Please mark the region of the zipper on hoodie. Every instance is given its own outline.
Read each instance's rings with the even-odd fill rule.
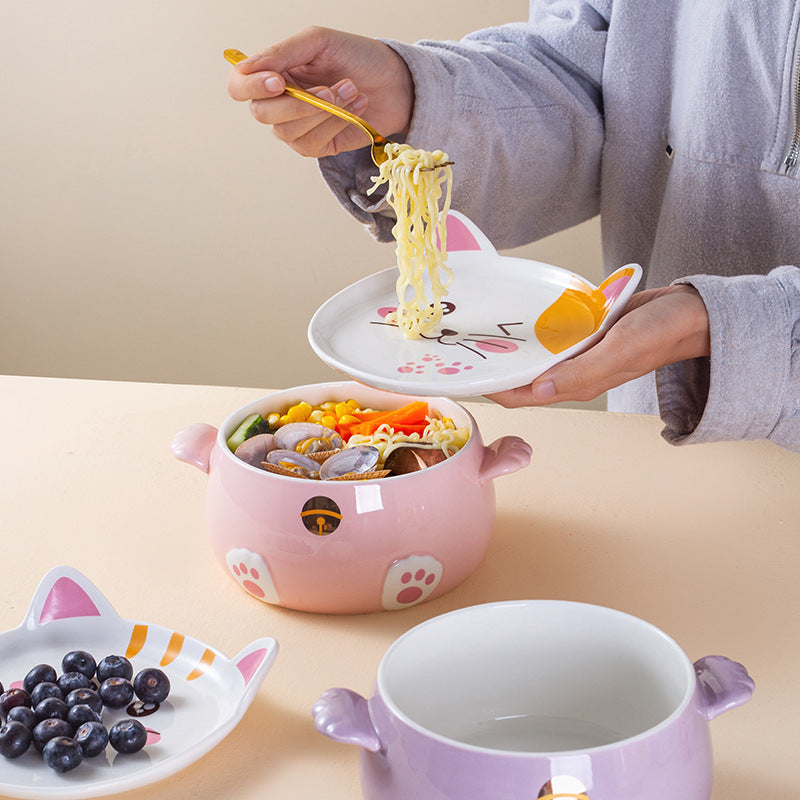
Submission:
[[[783,163],[783,173],[788,175],[794,173],[800,160],[800,32],[799,30],[795,45],[793,68],[790,88],[791,94],[791,132],[788,148]]]

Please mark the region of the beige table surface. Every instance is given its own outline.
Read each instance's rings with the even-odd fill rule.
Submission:
[[[662,441],[657,419],[561,409],[505,410],[486,403],[469,404],[487,442],[506,434],[520,435],[534,447],[533,461],[526,470],[496,480],[498,511],[495,533],[483,566],[459,588],[432,602],[399,612],[341,617],[305,614],[262,604],[245,594],[217,564],[207,543],[203,515],[206,475],[172,458],[168,446],[175,432],[195,421],[218,424],[235,408],[264,394],[267,390],[10,377],[0,377],[0,411],[6,422],[0,450],[0,521],[3,571],[0,581],[0,631],[19,626],[40,578],[53,566],[67,563],[87,575],[122,617],[155,622],[207,642],[231,656],[257,636],[273,636],[281,643],[278,658],[240,725],[207,756],[174,776],[123,796],[174,800],[216,798],[356,800],[359,796],[358,749],[330,741],[315,731],[309,708],[324,689],[341,685],[368,695],[382,654],[396,637],[424,619],[470,604],[513,598],[556,598],[598,603],[641,616],[674,637],[692,660],[717,652],[746,664],[758,686],[750,703],[711,722],[716,762],[714,800],[791,800],[800,795],[800,457],[766,443],[725,443],[675,449]]]

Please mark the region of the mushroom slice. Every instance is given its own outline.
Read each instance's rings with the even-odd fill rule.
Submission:
[[[393,475],[400,475],[418,471],[446,460],[447,456],[440,447],[415,444],[410,443],[406,444],[402,443],[396,446],[385,459],[384,468],[391,470]]]

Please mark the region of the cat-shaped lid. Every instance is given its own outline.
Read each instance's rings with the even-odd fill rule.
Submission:
[[[325,363],[363,383],[388,391],[425,396],[474,396],[502,391],[527,384],[551,366],[592,346],[618,318],[642,277],[641,266],[632,263],[616,270],[597,287],[575,273],[541,262],[500,255],[482,231],[464,215],[451,210],[446,219],[447,264],[454,277],[443,300],[444,316],[435,330],[416,339],[406,339],[389,315],[397,308],[396,266],[355,282],[322,305],[311,319],[308,334],[311,346]]]

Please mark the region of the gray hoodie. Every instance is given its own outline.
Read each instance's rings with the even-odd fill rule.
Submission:
[[[683,281],[698,289],[709,312],[712,357],[674,364],[609,392],[609,409],[661,414],[667,440],[676,443],[765,438],[800,452],[800,98],[800,3],[796,0],[550,0],[531,0],[530,21],[479,31],[458,42],[388,43],[408,62],[416,87],[415,111],[407,141],[416,147],[445,150],[460,167],[453,189],[453,206],[471,218],[500,249],[527,243],[600,214],[606,272],[631,261],[643,265],[643,288]],[[321,160],[322,173],[339,200],[381,240],[391,240],[391,213],[379,199],[364,194],[374,170],[363,150]]]

